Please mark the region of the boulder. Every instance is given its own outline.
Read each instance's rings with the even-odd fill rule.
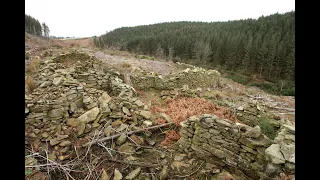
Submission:
[[[261,130],[259,126],[255,126],[255,127],[251,129],[245,133],[244,132],[243,136],[248,137],[258,138],[261,134]]]
[[[282,144],[280,148],[280,150],[282,153],[285,159],[286,160],[292,163],[295,163],[295,145],[293,144]]]
[[[272,163],[275,164],[284,164],[285,162],[285,160],[281,152],[280,151],[280,145],[278,144],[273,144],[265,150],[265,154],[270,158]]]

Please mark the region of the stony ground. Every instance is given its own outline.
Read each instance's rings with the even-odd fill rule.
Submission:
[[[249,120],[254,113],[254,117],[266,116],[274,120],[273,125],[278,126],[282,124],[294,125],[294,97],[281,97],[268,94],[257,88],[247,87],[222,77],[219,87],[205,87],[190,89],[179,88],[171,91],[146,90],[140,89],[136,91],[132,90],[134,97],[126,100],[118,98],[122,91],[115,95],[109,91],[95,89],[95,85],[101,86],[99,82],[113,82],[113,88],[124,86],[116,76],[110,75],[103,81],[104,75],[100,75],[94,67],[85,62],[66,64],[53,63],[52,58],[57,57],[62,53],[70,52],[70,47],[64,46],[57,48],[55,43],[45,43],[35,48],[30,39],[26,39],[26,44],[32,48],[31,57],[39,56],[40,62],[37,71],[26,74],[26,78],[33,77],[35,89],[31,92],[26,85],[26,146],[25,150],[26,162],[26,179],[164,179],[251,179],[241,172],[215,165],[180,151],[174,142],[180,138],[173,135],[169,136],[170,132],[179,132],[179,125],[175,125],[168,111],[151,111],[155,106],[165,108],[173,101],[181,101],[180,97],[203,98],[207,101],[226,109],[241,121],[241,116]],[[85,48],[77,48],[94,57],[107,67],[118,67],[126,63],[130,64],[132,69],[139,68],[159,74],[164,76],[189,66],[169,62],[136,58],[132,56],[113,55],[97,50]],[[63,114],[54,104],[57,99],[65,99],[76,103],[69,105],[67,115]],[[34,106],[53,103],[54,108],[47,119],[43,113],[49,110],[37,110]],[[95,77],[98,82],[92,86],[87,82],[83,82],[75,77],[83,76],[87,73]],[[89,144],[99,139],[109,137],[113,135],[120,135],[113,139],[93,144]],[[78,94],[83,94],[83,107],[77,107]],[[164,146],[162,142],[171,138],[172,143]],[[282,175],[282,179],[292,179],[292,175]],[[125,133],[139,130],[141,132],[128,135],[123,135]],[[103,116],[107,109],[111,112],[99,120],[98,116]],[[164,125],[165,126],[148,130],[147,128]],[[75,123],[84,119],[82,124]],[[28,59],[26,66],[32,61]],[[165,125],[170,122],[174,124]],[[246,124],[251,122],[242,122]]]

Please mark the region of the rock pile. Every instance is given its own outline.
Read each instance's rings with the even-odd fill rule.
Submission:
[[[147,73],[142,71],[138,74],[132,75],[132,82],[134,86],[140,89],[152,89],[165,90],[177,88],[181,88],[185,85],[187,85],[191,88],[206,87],[218,86],[221,76],[219,72],[215,70],[207,70],[198,67],[194,67],[193,69],[188,68],[182,71],[180,71],[165,76],[157,75],[153,73]],[[139,74],[143,74],[143,76],[141,75]]]
[[[272,144],[273,142],[266,136],[262,134],[259,126],[252,127],[242,124],[233,122],[226,119],[220,119],[214,115],[205,114],[200,117],[192,117],[181,123],[182,127],[180,131],[181,138],[178,140],[177,144],[181,150],[189,154],[189,156],[195,155],[222,166],[227,165],[241,170],[254,179],[273,177],[277,175],[282,171],[289,171],[292,167],[294,170],[294,156],[292,161],[292,149],[292,145],[284,146],[285,151],[290,150],[286,154],[290,160],[287,161],[278,154],[280,149],[279,144]],[[277,166],[280,164],[283,164],[287,166]],[[273,167],[275,171],[270,172]],[[293,150],[293,157],[294,155],[294,148]]]
[[[105,127],[104,136],[109,136],[115,133],[132,130],[137,125],[141,125],[143,121],[151,119],[151,113],[147,110],[145,105],[135,96],[134,90],[130,85],[124,84],[122,80],[116,73],[108,72],[98,68],[99,66],[93,57],[76,52],[71,53],[59,56],[50,60],[44,61],[40,65],[39,72],[33,77],[39,86],[30,94],[25,95],[26,111],[26,116],[25,120],[26,128],[26,143],[30,141],[35,149],[42,150],[46,149],[46,141],[50,142],[50,146],[54,147],[51,157],[54,159],[59,156],[60,159],[64,159],[69,156],[72,151],[69,151],[71,143],[75,143],[76,139],[81,137],[97,128]],[[122,144],[126,141],[126,137],[120,136],[117,141],[118,146]],[[64,60],[72,61],[73,64],[65,64]],[[78,58],[81,57],[78,62],[71,58]]]

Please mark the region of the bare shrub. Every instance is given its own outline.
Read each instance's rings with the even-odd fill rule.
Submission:
[[[28,75],[25,80],[26,85],[29,92],[32,92],[36,87],[36,85],[32,77]]]

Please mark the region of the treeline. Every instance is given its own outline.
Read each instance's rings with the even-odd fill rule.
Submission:
[[[50,31],[48,26],[44,23],[41,24],[38,20],[28,15],[25,15],[25,30],[26,32],[37,36],[41,36],[49,38],[49,35]]]
[[[101,47],[116,48],[127,51],[165,58],[170,60],[186,62],[213,68],[221,69],[246,75],[254,75],[261,78],[264,78],[272,82],[283,80],[294,82],[295,78],[295,10],[282,14],[277,13],[269,16],[263,16],[257,19],[250,19],[222,22],[174,22],[132,27],[124,27],[116,29],[95,39],[95,44]]]

